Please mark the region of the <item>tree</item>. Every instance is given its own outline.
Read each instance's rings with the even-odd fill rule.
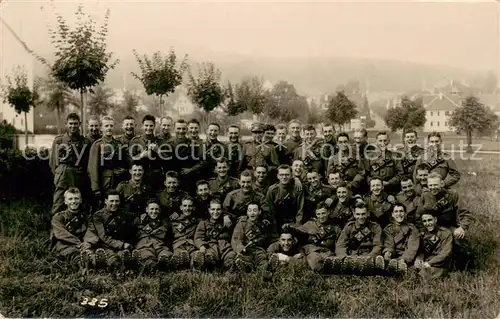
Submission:
[[[375,122],[371,117],[371,113],[368,100],[366,96],[364,96],[363,101],[363,103],[359,109],[359,115],[362,116],[366,116],[365,125],[366,128],[370,128],[374,127],[376,123]]]
[[[51,75],[49,74],[48,78],[40,79],[41,87],[41,99],[43,104],[50,110],[56,112],[56,116],[57,134],[61,134],[61,116],[65,111],[67,107],[71,104],[77,104],[77,101],[75,101],[75,97],[72,90],[64,83],[59,81]]]
[[[6,76],[8,85],[4,89],[4,102],[9,103],[15,110],[19,114],[24,113],[25,135],[25,145],[28,145],[28,128],[27,113],[30,111],[31,107],[35,107],[39,101],[39,97],[36,83],[31,90],[28,85],[28,79],[26,71],[23,67],[17,66],[13,71],[13,78]]]
[[[257,116],[262,113],[266,104],[268,96],[265,89],[264,90],[262,80],[257,77],[247,78],[242,80],[242,82],[233,86],[229,81],[226,91],[226,95],[228,100],[226,110],[227,114],[231,116],[237,115],[242,113],[248,111]]]
[[[224,102],[225,94],[224,90],[220,83],[221,76],[221,72],[215,67],[213,63],[205,62],[198,66],[198,74],[195,78],[190,69],[188,70],[189,80],[187,87],[188,89],[188,95],[192,102],[205,112],[206,118],[208,118],[208,113],[209,113]]]
[[[406,130],[410,128],[419,128],[423,127],[426,121],[425,113],[425,109],[419,100],[412,101],[412,100],[405,96],[403,96],[400,105],[394,108],[390,108],[384,118],[386,125],[394,132],[400,129]]]
[[[269,118],[287,122],[293,119],[300,118],[305,121],[307,114],[304,110],[308,110],[309,106],[306,98],[298,94],[293,84],[291,84],[285,81],[279,81],[270,92],[264,94],[268,96],[266,97],[263,111]]]
[[[344,93],[345,92],[340,91],[329,101],[326,113],[326,117],[333,123],[337,123],[343,132],[344,125],[348,123],[358,115],[357,105],[351,101]]]
[[[179,64],[175,51],[171,49],[168,55],[162,56],[161,52],[155,52],[151,58],[145,55],[141,58],[135,49],[133,52],[140,69],[140,75],[133,73],[131,74],[142,83],[147,94],[150,95],[154,95],[159,98],[160,117],[164,116],[163,98],[174,92],[177,87],[182,84],[183,75],[187,68],[187,56],[186,54]]]
[[[129,91],[125,91],[123,96],[123,100],[121,104],[121,109],[124,113],[126,115],[130,115],[134,117],[134,118],[137,117],[138,112],[137,110],[137,106],[138,106],[140,102],[139,97],[135,94]]]
[[[111,89],[105,87],[100,85],[93,89],[89,97],[88,106],[90,110],[90,115],[101,116],[108,114],[115,106],[115,105],[111,100],[114,95]]]
[[[472,134],[485,132],[492,129],[498,122],[498,116],[492,111],[478,100],[478,98],[474,96],[469,96],[463,101],[461,106],[451,113],[449,122],[449,126],[454,127],[458,133],[465,132],[467,136],[467,152],[472,153]]]
[[[320,109],[318,104],[313,100],[312,100],[309,107],[307,111],[307,115],[306,122],[308,124],[316,124],[322,122],[322,113]]]
[[[83,12],[83,5],[79,5],[76,13],[77,19],[76,27],[72,29],[61,15],[56,13],[57,24],[56,28],[49,27],[49,32],[52,44],[56,47],[56,61],[50,66],[46,59],[40,58],[38,59],[47,65],[51,68],[52,74],[57,80],[66,84],[70,89],[77,90],[80,94],[80,99],[81,117],[83,124],[85,121],[85,107],[84,94],[92,88],[105,80],[106,75],[109,70],[114,68],[119,61],[112,59],[112,53],[107,52],[107,45],[106,41],[108,30],[108,25],[110,13],[109,8],[106,12],[103,23],[97,31],[97,24],[91,17]],[[86,129],[84,124],[82,128],[84,135]],[[54,3],[52,5],[55,13]]]

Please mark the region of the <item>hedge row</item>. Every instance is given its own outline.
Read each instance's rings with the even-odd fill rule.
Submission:
[[[28,148],[24,151],[9,149],[0,149],[0,199],[4,202],[11,202],[18,199],[31,198],[41,202],[50,202],[53,189],[53,177],[49,166],[48,153],[48,149],[38,150]]]

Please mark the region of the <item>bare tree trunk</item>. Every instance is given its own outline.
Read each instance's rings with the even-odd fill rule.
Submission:
[[[57,130],[57,134],[60,135],[61,133],[60,116],[61,114],[59,106],[57,106],[56,109],[56,120]]]
[[[80,92],[80,96],[81,108],[80,113],[82,125],[82,134],[85,135],[86,133],[86,125],[85,112],[84,93],[83,89],[81,89]]]
[[[26,148],[29,142],[28,139],[28,127],[27,116],[27,112],[24,112],[25,129],[25,148]]]
[[[163,116],[163,106],[162,95],[159,96],[160,110],[160,120]]]
[[[468,130],[470,131],[467,131],[467,145],[468,143],[467,149],[467,153],[472,153],[472,145],[471,147],[472,141],[472,131]]]

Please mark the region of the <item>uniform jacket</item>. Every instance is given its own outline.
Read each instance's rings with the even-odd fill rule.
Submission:
[[[333,207],[330,211],[330,217],[334,223],[342,228],[350,221],[353,219],[354,205],[352,199],[348,199],[344,202],[340,202],[337,198],[333,205]]]
[[[360,189],[362,183],[364,183],[367,173],[367,162],[353,153],[349,155],[349,152],[343,152],[339,150],[339,152],[329,158],[328,162],[328,166],[327,173],[336,172],[340,172],[343,179],[348,185],[347,185],[350,190],[354,192]]]
[[[53,173],[59,165],[64,164],[72,167],[76,167],[86,171],[87,169],[90,150],[92,144],[88,139],[79,134],[71,137],[66,132],[65,134],[56,136],[53,142],[49,163]],[[77,158],[80,154],[81,158]]]
[[[248,204],[253,201],[261,203],[261,208],[263,209],[263,213],[268,214],[268,209],[265,200],[264,195],[260,193],[256,192],[252,190],[247,194],[243,193],[245,192],[241,188],[230,192],[226,197],[223,203],[223,207],[224,213],[229,215],[233,219],[235,219],[246,215],[247,211]]]
[[[247,216],[242,216],[237,223],[233,232],[231,242],[232,249],[237,253],[242,253],[245,247],[259,247],[265,249],[273,240],[275,236],[274,231],[270,222],[264,219],[260,218],[255,222],[248,220]]]
[[[334,250],[336,241],[339,235],[341,230],[339,226],[335,225],[331,220],[323,224],[318,221],[314,219],[307,222],[303,225],[297,227],[297,230],[302,233],[308,235],[307,243],[304,247],[305,254],[309,254],[313,252],[321,252],[332,251]]]
[[[253,141],[248,141],[243,144],[244,150],[244,160],[243,169],[253,169],[259,165],[263,165],[268,167],[268,171],[272,171],[274,169],[279,166],[278,157],[276,150],[273,145],[262,143],[256,143]]]
[[[384,230],[384,245],[383,254],[389,252],[392,254],[392,258],[399,256],[407,263],[412,263],[417,255],[420,243],[419,233],[416,227],[412,224],[407,223],[399,225],[395,223],[390,223]]]
[[[461,227],[467,230],[472,221],[472,217],[469,211],[465,209],[459,209],[463,206],[459,202],[459,196],[457,192],[452,190],[442,190],[441,193],[435,196],[429,191],[423,192],[422,197],[422,203],[419,217],[421,216],[421,212],[426,209],[436,209],[439,213],[437,217],[439,225],[446,228],[453,227]]]
[[[304,167],[305,171],[316,170],[321,176],[325,176],[325,158],[323,154],[324,150],[324,140],[318,139],[310,144],[303,140],[302,144],[297,147],[294,152],[294,160],[302,160],[304,163]]]
[[[87,214],[83,212],[74,213],[68,210],[69,209],[56,213],[53,217],[51,223],[51,239],[55,251],[58,251],[67,246],[82,244],[87,228],[88,218]]]
[[[193,215],[188,216],[182,215],[178,217],[171,220],[171,224],[173,236],[173,249],[177,249],[177,248],[186,244],[194,246],[194,237],[197,225],[198,225],[198,219]]]
[[[295,256],[297,254],[305,254],[304,249],[296,244],[287,252],[284,251],[281,246],[279,241],[275,241],[277,242],[274,242],[268,247],[267,252],[269,254],[273,254],[280,253],[288,256],[291,257]]]
[[[348,255],[363,255],[368,254],[373,257],[381,254],[381,241],[382,231],[380,226],[376,222],[368,221],[363,225],[357,225],[355,221],[350,221],[343,229],[337,241],[335,252],[337,256],[342,257]]]
[[[453,236],[450,230],[443,227],[438,227],[432,232],[424,231],[421,235],[421,240],[419,256],[418,258],[429,263],[433,267],[444,267],[447,263],[451,257],[453,246]]]
[[[145,211],[147,200],[155,195],[150,188],[146,183],[142,183],[138,184],[131,180],[122,182],[118,185],[116,189],[120,194],[127,212],[137,213]]]
[[[374,153],[371,159],[367,159],[368,168],[370,177],[378,177],[382,179],[382,181],[388,182],[392,187],[396,188],[400,188],[400,181],[401,177],[404,173],[401,161],[395,159],[393,154],[390,150],[386,150],[384,155],[379,150],[376,158]]]
[[[276,146],[279,151],[283,153],[281,156],[282,156],[285,161],[286,162],[278,162],[281,164],[286,164],[291,165],[294,158],[294,153],[297,148],[302,144],[303,140],[301,137],[295,138],[290,137],[284,141],[281,145],[279,144]]]
[[[279,228],[284,223],[295,222],[298,224],[302,224],[303,220],[304,197],[304,191],[299,192],[295,189],[293,181],[286,186],[279,183],[273,184],[268,190],[266,196],[266,200],[270,213],[275,219]]]
[[[162,211],[162,215],[167,216],[165,215],[170,215],[175,212],[179,211],[182,199],[188,195],[188,194],[184,192],[179,190],[174,193],[170,193],[165,189],[159,193],[157,197],[160,202],[161,209]]]
[[[370,193],[364,196],[364,200],[367,206],[370,216],[371,220],[385,227],[389,223],[392,213],[393,208],[391,203],[387,199],[388,195],[382,192],[380,196],[376,196]]]
[[[88,165],[88,172],[90,179],[92,191],[100,191],[102,186],[102,174],[104,170],[112,171],[116,174],[122,174],[127,168],[128,162],[127,158],[128,154],[120,154],[121,150],[121,145],[118,140],[112,137],[108,138],[104,136],[93,143],[90,151]]]
[[[397,151],[402,154],[404,154],[402,156],[401,163],[403,168],[404,174],[411,176],[412,176],[415,169],[415,165],[419,156],[424,152],[424,149],[417,145],[413,145],[412,147],[408,147],[406,144],[405,146],[398,149]]]
[[[407,217],[408,222],[412,223],[416,223],[420,217],[421,216],[417,213],[420,208],[422,204],[422,200],[420,196],[415,192],[413,196],[409,196],[404,192],[402,191],[396,195],[396,201],[404,205],[406,209]]]
[[[458,170],[454,161],[450,159],[448,160],[444,159],[451,157],[447,154],[443,153],[433,154],[428,151],[423,153],[416,161],[413,176],[414,180],[416,180],[417,171],[416,167],[417,167],[422,163],[427,163],[430,167],[429,173],[435,172],[439,174],[444,182],[446,188],[451,187],[459,181],[461,176]]]
[[[226,195],[230,192],[239,188],[241,188],[240,187],[238,179],[229,176],[229,175],[223,180],[221,180],[217,177],[212,178],[208,181],[209,185],[210,192],[215,195],[223,199],[225,199]]]
[[[168,149],[164,148],[160,149],[162,142],[159,138],[155,136],[137,135],[131,141],[129,145],[129,153],[132,157],[131,163],[135,159],[137,159],[141,152],[147,150],[150,144],[156,144],[158,147],[158,151],[163,152],[161,157],[173,156],[173,154],[167,154]],[[151,151],[151,158],[147,157],[143,158],[144,168],[146,172],[152,171],[163,171],[164,161],[160,159],[159,153],[155,151]]]
[[[84,240],[89,243],[95,248],[107,248],[115,250],[122,250],[125,242],[132,244],[135,239],[136,231],[134,220],[128,215],[119,211],[114,213],[108,212],[106,209],[102,209],[94,214],[85,235]]]
[[[165,242],[167,236],[168,230],[168,226],[165,221],[158,218],[153,220],[146,214],[142,214],[137,222],[138,226],[138,242],[135,249],[152,248],[158,250],[166,247]]]
[[[194,237],[194,242],[195,246],[199,249],[203,246],[207,248],[212,245],[218,245],[222,250],[230,248],[231,236],[231,229],[225,227],[222,215],[218,220],[207,219],[199,222],[196,229]]]
[[[244,147],[242,143],[238,142],[236,143],[228,142],[225,146],[225,156],[229,162],[229,175],[233,177],[238,178],[241,171],[243,171],[244,160],[245,158]]]

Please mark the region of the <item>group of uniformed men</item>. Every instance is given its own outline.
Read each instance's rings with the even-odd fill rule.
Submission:
[[[318,138],[314,125],[303,125],[297,120],[275,126],[255,123],[251,126],[252,140],[242,143],[239,126],[231,125],[228,129],[229,142],[219,142],[220,125],[209,123],[205,141],[199,137],[200,123],[196,120],[161,118],[159,134],[155,134],[156,118],[147,114],[142,121],[142,135],[136,135],[136,122],[130,115],[123,120],[123,135],[113,137],[114,121],[112,117],[92,118],[88,121],[89,136],[80,135],[80,117],[73,113],[66,116],[67,133],[54,139],[50,161],[55,186],[51,237],[54,251],[85,269],[92,267],[125,271],[129,269],[209,269],[220,268],[230,271],[260,271],[268,278],[281,264],[304,263],[316,272],[362,274],[379,273],[404,274],[411,266],[427,279],[446,275],[454,248],[465,239],[471,219],[470,213],[458,204],[458,194],[449,188],[461,179],[455,164],[441,149],[441,135],[430,133],[426,150],[416,145],[417,133],[413,130],[405,131],[403,148],[390,150],[388,133],[378,132],[375,144],[368,144],[366,129],[355,130],[352,143],[348,134],[343,132],[336,134],[333,125],[325,124],[321,127],[323,138]],[[175,135],[170,134],[174,125]]]

